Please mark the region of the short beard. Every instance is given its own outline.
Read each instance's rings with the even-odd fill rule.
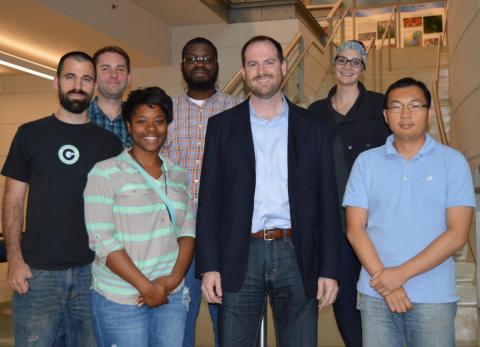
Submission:
[[[186,82],[189,89],[201,91],[206,91],[210,90],[215,89],[215,85],[218,75],[218,70],[210,76],[210,78],[206,80],[202,81],[195,81],[191,76],[186,74],[182,68],[182,74],[185,81]]]
[[[61,106],[68,111],[74,114],[80,114],[87,110],[90,104],[91,100],[93,96],[93,93],[89,95],[81,90],[72,90],[66,93],[62,93],[60,89],[58,93],[59,94],[59,98]],[[77,100],[73,101],[68,99],[68,94],[72,92],[78,93],[86,96],[84,100]]]

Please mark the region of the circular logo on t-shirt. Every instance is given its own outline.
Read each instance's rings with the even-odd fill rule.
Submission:
[[[71,165],[77,162],[80,156],[79,150],[74,146],[72,145],[64,145],[59,149],[58,154],[59,159],[64,163],[64,164]]]

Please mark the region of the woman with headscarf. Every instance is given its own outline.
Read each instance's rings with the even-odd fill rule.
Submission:
[[[333,68],[337,83],[329,92],[327,98],[315,102],[310,105],[309,109],[326,120],[331,125],[335,134],[333,148],[338,191],[344,236],[342,240],[343,245],[340,260],[339,290],[336,301],[333,306],[336,320],[340,333],[347,347],[353,347],[362,346],[361,321],[360,314],[356,307],[356,286],[361,266],[345,236],[345,211],[341,206],[346,184],[353,164],[358,155],[365,150],[383,145],[390,131],[384,120],[383,114],[384,104],[384,94],[368,91],[359,80],[366,68],[367,52],[364,45],[360,42],[355,40],[349,40],[337,47]]]

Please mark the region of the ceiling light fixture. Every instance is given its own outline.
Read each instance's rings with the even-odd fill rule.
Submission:
[[[1,51],[0,52],[0,65],[2,65],[31,74],[44,78],[51,80],[53,81],[56,70],[52,68],[29,60],[21,58],[17,56]]]

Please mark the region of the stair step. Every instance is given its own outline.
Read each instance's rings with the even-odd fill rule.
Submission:
[[[467,242],[465,245],[458,250],[457,251],[454,256],[456,261],[458,262],[461,261],[465,261],[468,259],[469,247]]]
[[[455,266],[456,268],[456,278],[457,284],[474,284],[475,276],[475,264],[472,262],[459,262],[457,261]]]
[[[471,306],[476,308],[477,306],[477,296],[476,287],[472,285],[466,286],[468,285],[458,285],[456,286],[458,298],[459,296],[458,306]]]
[[[476,345],[477,337],[478,312],[477,307],[464,307],[458,306],[455,321],[455,337],[457,342],[470,342],[467,346],[472,346]],[[458,343],[457,346],[461,346]]]

